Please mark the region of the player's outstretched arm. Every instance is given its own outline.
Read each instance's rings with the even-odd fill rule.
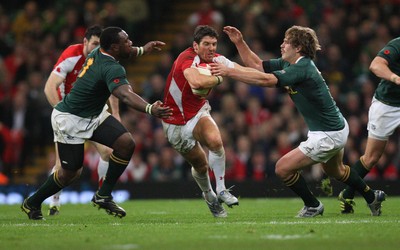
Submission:
[[[113,90],[113,95],[117,97],[120,101],[124,103],[130,107],[137,110],[141,112],[147,113],[156,117],[161,118],[167,118],[172,114],[172,110],[169,106],[164,106],[161,101],[157,101],[151,105],[141,97],[134,92],[132,88],[129,84],[125,84],[120,86]]]
[[[226,26],[223,28],[223,32],[227,34],[230,39],[235,45],[244,64],[249,67],[256,69],[260,71],[263,71],[262,63],[262,59],[251,50],[245,41],[242,34],[237,28],[230,26]]]
[[[132,50],[131,55],[142,56],[142,55],[151,53],[153,50],[160,51],[161,51],[163,46],[165,46],[165,43],[161,41],[150,41],[143,46],[137,47],[132,47]]]
[[[278,83],[278,79],[273,74],[262,72],[252,68],[248,67],[244,67],[236,63],[234,64],[234,68],[231,68],[219,63],[212,63],[210,64],[212,75],[220,76],[229,77],[242,82],[252,85],[260,86],[265,87],[274,87]]]
[[[379,56],[376,56],[372,61],[369,68],[376,76],[382,79],[393,82],[394,83],[400,85],[400,77],[392,71],[389,67],[389,62],[385,59]]]

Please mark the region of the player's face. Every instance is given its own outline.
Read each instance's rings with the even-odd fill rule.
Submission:
[[[100,45],[100,38],[97,36],[91,36],[91,37],[88,41],[85,37],[84,44],[85,45],[84,50],[85,56],[86,56],[94,49]]]
[[[282,59],[292,64],[294,64],[300,55],[298,52],[300,52],[300,49],[298,48],[293,47],[291,43],[290,44],[288,38],[284,37],[286,38],[283,41],[283,42],[280,47],[281,49]]]
[[[213,37],[207,36],[205,36],[200,42],[198,45],[195,41],[193,44],[194,49],[195,51],[203,61],[208,62],[212,62],[212,58],[213,59],[216,52],[217,46],[217,39]]]
[[[124,31],[121,31],[119,34],[120,38],[119,47],[119,57],[122,58],[129,58],[131,54],[132,48],[132,42],[129,38],[128,34]]]

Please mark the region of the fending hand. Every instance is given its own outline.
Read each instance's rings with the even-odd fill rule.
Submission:
[[[241,32],[236,28],[232,26],[226,26],[223,28],[223,32],[227,34],[232,42],[235,44],[240,42],[243,41],[243,36]]]
[[[212,74],[212,75],[217,76],[228,76],[228,69],[230,69],[223,64],[219,63],[210,63],[209,66],[210,66],[210,70]]]
[[[144,52],[145,53],[149,53],[153,51],[154,50],[161,51],[162,47],[165,46],[165,43],[161,41],[151,41],[147,43],[145,43],[147,44],[143,46]]]
[[[172,108],[171,108],[168,106],[164,106],[164,104],[160,101],[158,100],[152,104],[151,114],[156,117],[161,118],[167,118],[172,115]]]

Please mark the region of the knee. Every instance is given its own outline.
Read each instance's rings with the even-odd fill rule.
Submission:
[[[208,162],[206,158],[203,159],[194,161],[191,162],[192,167],[200,174],[206,174],[209,168]]]
[[[211,153],[219,157],[225,157],[225,151],[223,147],[221,145],[221,147],[215,150],[211,150],[210,148],[210,153]]]
[[[287,179],[290,175],[290,171],[287,170],[280,162],[279,160],[276,164],[275,168],[275,172],[276,176],[282,180],[283,180]]]
[[[114,143],[113,148],[116,153],[122,157],[127,158],[125,159],[130,159],[134,151],[135,147],[135,142],[133,138],[130,133],[125,133],[119,137]]]
[[[223,152],[224,148],[223,150],[223,144],[221,139],[216,137],[215,137],[213,138],[208,139],[208,146],[206,146],[210,149],[209,150],[214,152],[218,152],[222,150]]]
[[[284,174],[282,170],[276,166],[275,169],[275,174],[278,178],[283,179]]]
[[[375,154],[371,154],[373,155],[364,155],[360,158],[365,168],[369,170],[373,168],[378,162],[381,156],[382,155]]]
[[[58,170],[57,171],[57,179],[60,183],[62,185],[65,187],[68,186],[80,177],[82,170],[82,168],[81,168],[77,170],[69,170],[61,168]]]
[[[208,166],[206,165],[200,165],[196,166],[193,166],[193,170],[194,168],[196,172],[200,174],[206,174],[208,170]]]

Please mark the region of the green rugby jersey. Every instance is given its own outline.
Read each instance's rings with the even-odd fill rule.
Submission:
[[[375,92],[375,98],[384,103],[391,106],[400,107],[400,86],[390,81],[382,79],[381,80]],[[400,76],[400,37],[390,41],[386,46],[379,51],[377,55],[387,60],[389,68],[393,72]]]
[[[82,69],[77,78],[69,94],[67,94],[61,102],[56,105],[56,109],[62,112],[66,112],[85,118],[99,115],[111,94],[114,89],[124,84],[129,84],[124,67],[117,62],[113,57],[106,53],[102,53],[98,47],[89,54]]]
[[[312,60],[306,57],[302,57],[296,64],[290,64],[280,58],[263,62],[264,71],[273,73],[278,79],[278,86],[285,88],[290,96],[299,112],[301,113],[310,131],[337,131],[344,128],[344,119],[330,93],[329,89],[319,71]]]

